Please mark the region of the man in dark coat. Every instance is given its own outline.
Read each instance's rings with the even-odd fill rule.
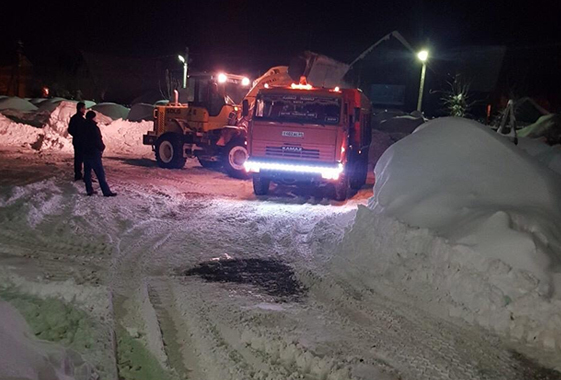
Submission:
[[[82,173],[82,166],[83,162],[82,151],[78,143],[83,127],[85,121],[84,116],[86,112],[86,105],[82,102],[77,103],[77,110],[76,114],[71,117],[69,124],[68,131],[71,136],[74,136],[72,141],[74,149],[74,176],[75,180],[80,180],[83,178]]]
[[[87,195],[90,196],[95,193],[92,186],[92,180],[91,171],[94,171],[98,180],[103,195],[109,197],[118,195],[111,191],[106,181],[105,174],[102,162],[102,154],[105,149],[100,129],[97,125],[96,116],[96,112],[90,111],[86,115],[86,119],[84,125],[83,132],[80,136],[79,143],[82,151],[84,162],[84,179]]]

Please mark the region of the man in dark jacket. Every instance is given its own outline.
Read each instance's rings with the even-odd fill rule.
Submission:
[[[79,143],[82,151],[84,162],[84,179],[87,195],[91,196],[95,193],[92,186],[92,182],[91,171],[94,171],[98,180],[103,195],[108,197],[118,195],[111,191],[106,181],[105,174],[102,162],[102,154],[105,149],[100,129],[97,125],[96,116],[96,112],[90,111],[86,115],[86,119],[83,127],[83,132],[80,136]]]
[[[85,121],[84,116],[86,112],[86,105],[82,102],[77,103],[77,110],[76,114],[71,117],[69,124],[68,131],[71,136],[73,136],[74,158],[74,166],[75,180],[80,180],[83,178],[82,173],[82,167],[83,161],[82,152],[78,142],[80,139],[80,134],[82,133],[83,125]]]

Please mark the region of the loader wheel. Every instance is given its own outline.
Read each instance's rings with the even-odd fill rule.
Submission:
[[[157,139],[155,152],[158,165],[163,168],[176,169],[182,168],[185,164],[186,160],[183,156],[182,145],[179,139],[172,134],[166,134]]]
[[[262,177],[258,175],[254,175],[253,178],[253,184],[254,194],[257,195],[267,195],[270,185],[270,180],[268,179],[262,178]]]
[[[361,156],[357,156],[353,163],[350,165],[351,169],[349,182],[351,189],[356,190],[360,190],[366,182],[368,170],[368,165],[367,161]]]
[[[241,141],[233,141],[225,147],[223,160],[224,162],[224,167],[227,173],[232,177],[242,179],[247,179],[249,176],[247,172],[245,171],[244,164],[248,157],[248,153],[245,144]]]
[[[347,199],[349,187],[349,178],[347,175],[343,174],[340,178],[338,182],[334,184],[334,191],[335,189],[334,199],[337,201],[344,201]]]

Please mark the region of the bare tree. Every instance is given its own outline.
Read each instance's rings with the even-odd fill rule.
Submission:
[[[464,80],[460,75],[456,75],[453,81],[448,82],[450,89],[443,92],[441,100],[447,112],[450,116],[466,118],[470,116],[470,112],[473,106],[476,102],[471,100],[469,93],[471,83]]]

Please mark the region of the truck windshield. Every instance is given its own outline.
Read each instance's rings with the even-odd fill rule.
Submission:
[[[339,124],[341,116],[341,99],[334,97],[322,96],[318,96],[311,94],[269,94],[258,97],[256,105],[255,117],[269,120],[290,121],[321,124]]]

